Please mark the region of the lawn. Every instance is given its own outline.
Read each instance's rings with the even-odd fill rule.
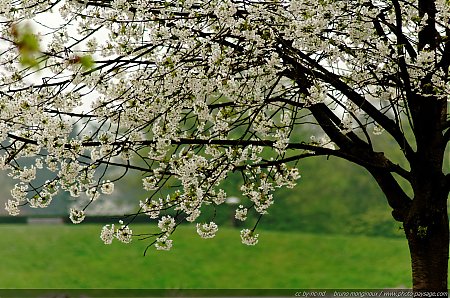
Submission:
[[[407,245],[405,240],[359,236],[319,235],[287,232],[260,231],[260,243],[254,247],[243,246],[240,242],[239,231],[229,228],[221,228],[214,239],[199,239],[193,226],[182,226],[175,232],[173,249],[169,252],[150,249],[146,257],[142,254],[148,242],[135,240],[130,244],[114,243],[108,246],[103,244],[99,238],[100,225],[79,225],[0,225],[1,236],[0,247],[3,264],[0,268],[0,288],[207,288],[289,288],[294,289],[317,288],[385,288],[403,286],[410,287],[410,272]],[[145,232],[145,225],[131,226],[135,232]]]

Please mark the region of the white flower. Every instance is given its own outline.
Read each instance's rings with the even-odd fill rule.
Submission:
[[[5,170],[10,168],[10,165],[6,163],[8,160],[8,156],[4,155],[6,156],[0,156],[0,170]]]
[[[37,158],[35,161],[35,164],[36,168],[41,169],[43,168],[43,163],[41,158]]]
[[[213,222],[208,223],[202,223],[204,224],[197,223],[196,228],[197,228],[197,232],[202,238],[207,239],[215,237],[216,232],[218,231],[218,226]]]
[[[23,169],[20,173],[20,174],[14,177],[14,178],[19,179],[23,182],[30,182],[36,178],[36,167],[33,166],[29,168],[25,167]]]
[[[226,192],[222,189],[221,188],[217,194],[217,196],[213,198],[215,204],[218,205],[219,205],[225,202],[227,197],[227,196]]]
[[[114,190],[114,183],[113,183],[108,180],[106,182],[104,181],[101,187],[101,190],[103,194],[110,195]]]
[[[155,176],[149,176],[151,177],[147,177],[143,178],[143,188],[148,191],[157,189],[157,185],[158,181]]]
[[[173,240],[168,239],[168,236],[166,235],[163,236],[156,239],[156,243],[155,246],[157,250],[167,250],[167,251],[171,249]]]
[[[79,197],[80,195],[80,190],[78,186],[76,185],[72,185],[69,189],[69,190],[71,197]]]
[[[77,224],[81,223],[85,218],[85,212],[82,210],[77,210],[73,208],[71,208],[69,217],[72,222],[72,223]]]
[[[235,218],[241,221],[245,221],[247,219],[247,215],[248,209],[243,207],[243,205],[239,205],[239,207],[236,211],[235,216]]]
[[[162,206],[161,202],[158,202],[154,200],[147,198],[145,201],[145,202],[140,201],[140,206],[145,213],[146,214],[150,216],[150,218],[154,219],[158,218]]]
[[[20,211],[18,207],[19,205],[19,201],[15,200],[8,200],[6,204],[5,202],[5,210],[7,210],[10,216],[15,216],[19,215]]]
[[[11,189],[11,193],[12,197],[18,201],[24,200],[26,198],[28,186],[26,185],[16,184],[12,190]]]
[[[48,193],[48,192],[44,191],[40,194],[33,197],[28,200],[31,208],[44,208],[48,206],[51,202],[53,197]]]
[[[373,128],[373,134],[376,135],[380,135],[384,132],[384,128],[381,126],[377,124],[375,124]]]
[[[243,244],[250,245],[256,245],[258,242],[258,238],[259,234],[253,234],[255,233],[251,230],[247,229],[243,229],[240,233],[241,239]]]
[[[307,104],[314,105],[320,103],[324,101],[327,95],[326,94],[327,91],[324,85],[313,85],[309,90],[310,95],[306,98],[305,97]]]
[[[199,209],[195,209],[188,215],[190,216],[186,217],[186,220],[190,222],[193,222],[200,216],[201,212]]]
[[[163,216],[159,221],[158,223],[158,227],[164,232],[172,232],[174,228],[176,225],[174,218],[173,218],[170,216]]]
[[[88,189],[86,192],[87,197],[91,200],[94,201],[98,199],[100,195],[100,194],[95,187]]]
[[[113,153],[113,149],[114,149],[112,145],[105,144],[100,147],[100,151],[99,154],[101,158],[110,157]]]
[[[6,13],[11,10],[12,5],[11,0],[6,0],[4,1],[0,1],[0,13],[2,14]]]
[[[283,164],[279,167],[282,169],[275,174],[275,178],[276,186],[279,187],[286,186],[287,188],[291,188],[295,187],[296,183],[296,179],[297,180],[302,177],[301,176],[297,168],[290,168],[290,169],[284,164]]]
[[[114,224],[112,224],[110,228],[109,225],[105,225],[102,229],[100,237],[104,244],[111,244],[115,233]]]
[[[130,243],[132,240],[132,231],[128,226],[122,225],[121,228],[117,229],[116,236],[116,238],[120,241],[124,243]]]
[[[55,172],[58,168],[58,161],[55,157],[51,155],[47,155],[45,159],[45,164],[47,165],[47,169],[48,169],[53,172]]]
[[[99,151],[95,148],[94,147],[91,151],[91,158],[93,161],[97,161],[100,160],[101,156],[100,158],[100,154]]]

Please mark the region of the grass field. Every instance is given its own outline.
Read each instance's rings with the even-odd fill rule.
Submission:
[[[260,231],[260,243],[254,247],[248,247],[241,244],[238,230],[222,228],[214,239],[205,240],[198,237],[193,226],[182,226],[175,232],[173,249],[169,252],[161,252],[151,248],[145,258],[143,252],[148,242],[134,240],[129,246],[117,242],[107,247],[98,239],[101,226],[95,225],[68,226],[64,225],[0,225],[1,236],[0,245],[2,263],[0,270],[0,288],[299,288],[384,288],[410,285],[410,273],[407,246],[405,240],[357,236],[335,236],[266,231]],[[145,232],[145,225],[131,227],[136,232]]]

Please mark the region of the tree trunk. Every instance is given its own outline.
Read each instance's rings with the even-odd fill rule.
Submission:
[[[447,103],[431,94],[433,90],[427,90],[432,78],[427,76],[421,82],[424,88],[422,93],[427,95],[417,95],[412,98],[411,102],[414,126],[414,131],[417,147],[415,154],[410,158],[411,172],[411,184],[414,195],[411,206],[406,217],[403,222],[411,256],[413,287],[413,291],[422,291],[447,292],[449,245],[449,223],[447,207],[447,199],[449,192],[448,180],[443,172],[443,162],[447,143],[442,134],[446,120]],[[426,1],[421,1],[423,5],[430,4]],[[431,44],[432,40],[424,43]]]
[[[449,246],[449,223],[446,205],[445,203],[445,208],[427,208],[428,210],[421,210],[413,207],[407,222],[404,223],[405,232],[408,242],[411,258],[413,291],[426,291],[443,292],[447,293]]]
[[[392,214],[395,219],[403,224],[410,251],[412,271],[413,291],[428,291],[442,292],[446,294],[438,296],[447,296],[447,288],[449,249],[449,221],[447,207],[448,186],[444,175],[436,169],[429,168],[436,163],[430,162],[417,163],[411,172],[413,181],[414,199],[409,199],[392,175],[375,168],[368,168],[386,196],[389,204],[393,209]]]

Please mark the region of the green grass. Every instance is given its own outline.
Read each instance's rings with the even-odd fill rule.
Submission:
[[[254,247],[243,246],[240,242],[239,231],[225,228],[219,230],[215,239],[203,240],[196,235],[194,227],[182,226],[175,232],[173,249],[169,252],[157,251],[152,247],[145,258],[143,252],[148,242],[135,240],[129,245],[118,243],[106,246],[99,239],[100,226],[92,225],[66,226],[28,225],[0,225],[1,239],[0,244],[2,264],[0,268],[0,288],[297,288],[383,288],[410,285],[409,259],[406,240],[358,236],[341,236],[302,234],[289,232],[260,231],[260,243]],[[136,232],[145,232],[145,225],[131,227]]]

